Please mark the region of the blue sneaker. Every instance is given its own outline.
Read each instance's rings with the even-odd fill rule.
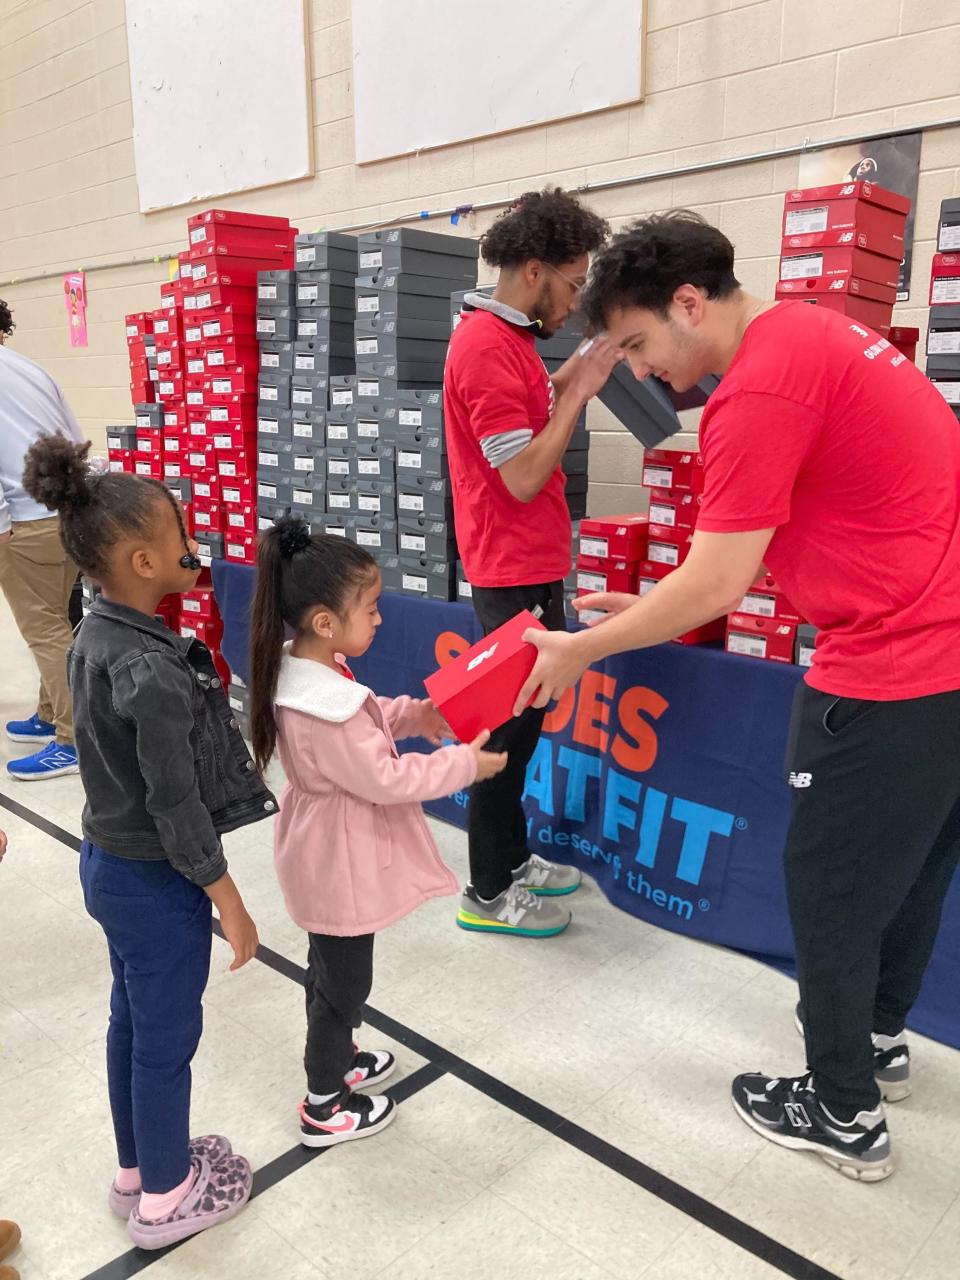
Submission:
[[[35,713],[30,719],[23,721],[12,721],[7,723],[6,732],[9,739],[18,742],[37,742],[54,740],[56,733],[55,726],[44,721]]]
[[[10,761],[7,765],[7,771],[9,776],[25,781],[40,780],[77,773],[79,769],[76,748],[51,742],[36,754],[17,760]]]

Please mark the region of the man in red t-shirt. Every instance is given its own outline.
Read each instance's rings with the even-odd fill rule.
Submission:
[[[751,298],[737,284],[730,241],[693,213],[680,211],[643,220],[617,237],[598,262],[583,305],[589,321],[622,347],[638,378],[653,372],[682,392],[710,372],[724,375],[703,414],[700,431],[706,486],[689,557],[647,596],[585,597],[579,604],[615,615],[577,636],[532,636],[542,655],[518,705],[538,689],[537,706],[560,694],[593,662],[613,653],[657,644],[733,610],[766,564],[790,600],[820,629],[814,661],[794,706],[787,769],[795,806],[784,859],[801,998],[797,1012],[806,1040],[808,1072],[794,1079],[747,1074],[734,1080],[733,1101],[741,1117],[763,1136],[786,1147],[812,1150],[849,1176],[876,1182],[894,1170],[881,1100],[894,1101],[910,1093],[905,1023],[930,957],[960,844],[960,428],[948,405],[917,368],[880,336],[840,313],[798,302],[772,303]]]
[[[553,631],[565,629],[563,583],[571,565],[571,528],[561,464],[583,406],[602,386],[622,354],[608,342],[596,343],[583,358],[574,357],[550,379],[534,344],[537,336],[548,337],[560,329],[575,305],[586,278],[588,255],[605,241],[607,224],[560,189],[528,194],[497,220],[481,241],[484,260],[501,270],[494,295],[471,295],[449,346],[444,379],[444,415],[458,545],[479,621],[486,635],[525,609],[541,611],[544,624]],[[489,750],[508,753],[508,765],[498,777],[474,786],[468,811],[470,880],[462,899],[457,922],[466,929],[526,936],[553,936],[569,925],[570,912],[553,900],[578,888],[581,876],[575,869],[550,863],[529,850],[522,800],[526,771],[542,729],[543,709],[531,709],[493,733]]]

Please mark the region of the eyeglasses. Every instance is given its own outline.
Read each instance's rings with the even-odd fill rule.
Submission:
[[[575,281],[564,273],[560,271],[550,263],[544,263],[548,270],[559,276],[571,289],[574,297],[578,297],[587,282],[584,281]]]

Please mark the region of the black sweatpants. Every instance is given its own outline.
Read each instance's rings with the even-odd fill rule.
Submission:
[[[353,1031],[361,1025],[363,1009],[372,987],[373,934],[345,937],[310,933],[307,971],[305,981],[307,1031],[304,1063],[310,1092],[316,1094],[340,1093],[344,1086],[344,1078],[353,1063]]]
[[[806,1035],[807,1062],[822,1100],[844,1119],[849,1111],[875,1108],[880,1096],[874,1079],[871,1032],[898,1035],[919,992],[939,928],[943,903],[960,854],[960,691],[894,702],[875,702],[824,695],[803,684],[795,697],[788,754],[789,780],[793,789],[793,818],[785,852],[786,877]]]
[[[468,811],[468,838],[471,883],[482,898],[491,899],[510,886],[513,871],[528,859],[526,824],[522,804],[527,766],[536,748],[546,710],[530,708],[493,732],[487,750],[510,753],[507,765],[501,774],[473,786]],[[486,636],[525,609],[532,611],[538,606],[544,611],[540,620],[550,631],[566,630],[562,581],[546,584],[497,588],[473,588],[474,608]]]

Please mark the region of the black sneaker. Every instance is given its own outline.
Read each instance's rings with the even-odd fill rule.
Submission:
[[[354,1058],[352,1066],[345,1076],[345,1083],[350,1090],[366,1089],[379,1084],[393,1074],[397,1066],[395,1056],[388,1051],[362,1051],[354,1044]]]
[[[396,1103],[385,1095],[365,1095],[345,1090],[338,1098],[322,1106],[310,1104],[306,1098],[299,1106],[301,1144],[311,1148],[322,1148],[370,1136],[384,1128],[395,1118]]]
[[[736,1111],[751,1128],[772,1142],[789,1149],[811,1151],[849,1178],[870,1182],[885,1180],[894,1172],[890,1141],[882,1106],[870,1112],[862,1111],[849,1123],[838,1122],[817,1097],[811,1072],[799,1078],[770,1078],[758,1072],[737,1076],[732,1085],[732,1100]]]
[[[910,1072],[910,1052],[905,1032],[901,1032],[897,1037],[889,1037],[872,1032],[872,1041],[874,1052],[874,1073],[883,1101],[890,1103],[902,1100],[911,1095]],[[804,1035],[802,1006],[798,1001],[795,1011],[795,1024],[800,1035]]]

